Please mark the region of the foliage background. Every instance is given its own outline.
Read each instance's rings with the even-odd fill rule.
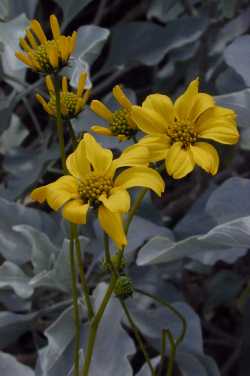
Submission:
[[[188,324],[187,334],[176,355],[175,374],[188,376],[249,375],[250,338],[248,325],[250,312],[249,289],[250,255],[248,251],[250,240],[250,174],[249,170],[250,150],[250,74],[250,1],[238,0],[147,0],[61,0],[51,1],[21,0],[0,0],[0,46],[1,56],[0,79],[0,144],[1,162],[0,205],[1,211],[0,234],[0,374],[6,376],[59,376],[72,374],[73,329],[68,258],[68,228],[59,216],[31,202],[29,192],[37,184],[51,181],[61,174],[58,161],[59,155],[54,126],[35,100],[34,92],[44,90],[43,79],[27,70],[14,56],[18,41],[30,18],[38,18],[48,32],[48,14],[55,13],[62,22],[62,27],[66,34],[78,29],[78,39],[75,58],[67,72],[74,87],[80,70],[87,69],[90,73],[89,85],[93,85],[92,98],[101,98],[113,108],[115,104],[110,93],[115,83],[122,83],[133,101],[139,103],[151,92],[165,93],[175,98],[193,78],[200,76],[201,89],[215,96],[218,104],[233,108],[237,113],[241,136],[240,144],[235,147],[220,147],[221,165],[219,174],[213,178],[198,170],[180,181],[174,181],[165,175],[167,189],[161,200],[148,195],[130,230],[127,254],[128,272],[134,284],[171,302],[186,317]],[[136,346],[130,329],[114,297],[108,308],[101,326],[91,371],[91,376],[112,375],[120,376],[149,376],[141,354]],[[176,336],[180,330],[180,323],[166,310],[135,294],[128,304],[145,339],[151,356],[157,365],[162,329],[170,328]],[[82,227],[81,246],[88,263],[87,275],[96,306],[103,295],[107,278],[101,270],[102,248],[100,231],[94,218],[90,224]],[[72,122],[74,129],[79,136],[98,120],[96,116],[88,108]],[[87,326],[85,309],[82,305],[82,360],[86,339]],[[113,140],[98,137],[103,144],[119,152],[124,145]],[[71,146],[67,136],[69,151]]]

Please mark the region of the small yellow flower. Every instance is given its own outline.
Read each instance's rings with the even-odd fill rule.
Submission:
[[[193,170],[196,164],[213,175],[217,173],[219,165],[219,157],[215,148],[208,143],[203,141],[203,139],[210,139],[223,144],[234,144],[238,142],[239,138],[239,133],[237,129],[235,112],[227,108],[217,106],[212,96],[204,93],[199,93],[199,79],[192,81],[184,93],[173,103],[169,97],[165,95],[157,94],[149,95],[143,103],[141,107],[137,106],[133,106],[132,113],[132,118],[140,129],[148,134],[140,140],[139,144],[148,147],[151,153],[151,161],[156,161],[165,160],[166,169],[169,175],[176,179],[179,179],[185,176]]]
[[[104,148],[89,134],[85,134],[75,151],[67,158],[67,169],[71,175],[63,176],[54,182],[36,189],[32,191],[31,198],[41,203],[46,200],[50,207],[54,210],[58,210],[62,207],[62,216],[72,223],[81,224],[85,224],[88,210],[91,208],[98,210],[98,217],[100,225],[107,234],[111,237],[119,248],[127,244],[127,240],[124,231],[122,219],[122,214],[127,213],[130,207],[130,196],[126,189],[134,187],[146,187],[153,190],[156,194],[160,196],[164,189],[164,182],[159,174],[154,170],[146,166],[150,157],[147,148],[140,146],[134,145],[126,149],[119,158],[113,159],[112,151]],[[130,166],[128,168],[117,174],[118,168]]]
[[[136,134],[138,129],[136,125],[131,118],[131,110],[133,105],[118,84],[113,89],[113,94],[118,103],[120,104],[121,108],[113,112],[106,107],[103,103],[98,100],[93,100],[90,107],[96,114],[102,118],[107,121],[108,127],[104,127],[97,125],[92,126],[91,130],[98,134],[106,136],[115,136],[121,141],[129,139]]]
[[[56,72],[66,65],[75,47],[77,33],[73,32],[72,36],[67,36],[61,35],[58,21],[55,15],[50,15],[50,22],[53,38],[54,39],[48,40],[40,24],[37,20],[32,20],[29,27],[27,28],[25,38],[20,38],[19,42],[20,46],[24,52],[16,51],[16,57],[36,72],[49,73]]]
[[[90,90],[86,90],[84,93],[85,84],[86,84],[87,73],[81,73],[78,85],[77,91],[75,92],[68,90],[68,80],[66,76],[62,77],[62,91],[60,91],[60,95],[61,113],[63,119],[68,119],[76,117],[82,110],[90,94]],[[45,79],[46,84],[50,97],[49,101],[47,103],[45,100],[40,94],[36,94],[36,98],[41,104],[46,112],[51,116],[56,117],[56,103],[55,88],[52,77],[49,74]]]

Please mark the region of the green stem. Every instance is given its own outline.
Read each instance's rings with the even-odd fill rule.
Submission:
[[[149,369],[150,367],[151,374],[152,376],[156,376],[156,373],[151,362],[147,352],[144,346],[143,341],[141,337],[140,333],[136,325],[133,320],[131,315],[125,302],[121,299],[119,299],[120,303],[121,304],[127,318],[131,327],[133,330],[135,337],[142,352],[144,356],[145,360],[148,365]]]
[[[79,376],[79,370],[80,372],[79,364],[79,360],[80,338],[80,319],[78,303],[77,281],[77,274],[75,266],[74,249],[74,236],[73,225],[71,225],[70,240],[70,256],[71,278],[72,288],[73,308],[74,312],[75,334],[75,338],[74,359],[74,376]]]
[[[82,376],[88,376],[90,366],[93,354],[94,344],[95,346],[96,337],[99,325],[104,313],[107,306],[114,290],[117,279],[119,276],[119,274],[114,272],[111,277],[110,283],[107,289],[101,304],[91,324],[90,328],[90,332],[88,338],[88,342],[86,352],[85,360],[82,372]],[[146,188],[140,191],[136,198],[135,202],[128,215],[127,221],[125,227],[125,233],[127,234],[130,224],[145,195],[148,189]],[[105,255],[108,255],[109,247],[108,240],[105,235],[104,239]],[[120,250],[118,266],[121,262],[125,248],[124,247]],[[110,254],[108,257],[110,258]]]
[[[143,341],[135,323],[134,322],[126,304],[122,299],[118,299],[123,309],[131,327],[133,329],[135,337],[147,363],[151,371],[152,376],[156,376],[154,369],[151,363],[150,359],[144,346]],[[109,239],[108,235],[104,232],[104,241],[105,257],[107,262],[110,266],[114,277],[119,278],[119,272],[115,267],[112,262],[110,253],[109,244]]]
[[[63,170],[64,174],[67,174],[66,162],[65,151],[64,136],[62,120],[61,112],[60,91],[60,76],[56,73],[54,74],[55,86],[56,107],[56,119],[57,131],[59,143],[61,160]]]
[[[127,221],[125,225],[125,232],[127,235],[129,227],[136,212],[139,208],[144,197],[148,190],[148,188],[144,188],[140,190],[131,209],[128,214]]]
[[[92,305],[89,294],[89,290],[87,284],[82,257],[81,256],[81,248],[79,239],[77,231],[77,226],[74,224],[72,224],[73,233],[75,241],[76,248],[76,252],[78,267],[79,272],[80,276],[81,285],[85,301],[86,307],[87,307],[88,319],[90,320],[92,319],[94,315],[94,311]]]
[[[187,324],[185,318],[181,315],[179,311],[174,308],[171,304],[159,298],[152,294],[140,289],[136,288],[135,287],[134,291],[145,296],[149,297],[157,302],[161,305],[165,307],[174,314],[176,315],[181,322],[182,324],[182,329],[181,334],[177,337],[176,342],[176,347],[182,342],[185,336],[187,328]]]
[[[69,119],[68,124],[69,133],[72,141],[72,142],[74,150],[75,150],[78,145],[78,141],[75,133],[71,123]]]
[[[176,350],[176,346],[173,335],[169,329],[163,329],[162,334],[162,340],[161,359],[159,372],[159,376],[161,376],[163,374],[164,364],[164,358],[166,351],[166,343],[167,337],[169,338],[170,348],[170,352],[168,360],[167,372],[166,376],[173,376],[174,364]]]
[[[174,338],[170,330],[168,329],[166,330],[164,330],[165,336],[167,336],[169,338],[170,348],[170,352],[168,360],[167,375],[167,376],[171,376],[173,375],[174,367],[174,363],[176,351],[176,346]]]
[[[163,373],[164,363],[164,359],[166,352],[166,334],[164,329],[163,328],[162,335],[161,350],[160,359],[161,357],[159,371],[159,376],[161,376]]]
[[[101,304],[90,326],[90,330],[87,347],[82,376],[88,376],[90,366],[92,358],[94,346],[95,344],[97,332],[100,322],[102,318],[107,305],[108,305],[109,301],[111,297],[116,283],[117,277],[113,275],[112,275],[109,286],[108,287],[105,294]]]

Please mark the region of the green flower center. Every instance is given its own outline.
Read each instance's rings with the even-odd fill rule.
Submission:
[[[110,191],[113,187],[112,180],[111,178],[103,176],[96,176],[93,172],[85,181],[85,182],[80,184],[78,190],[81,197],[84,202],[89,202],[91,207],[97,208],[101,203],[99,200],[99,198],[103,193],[109,196]]]
[[[197,140],[197,132],[195,131],[193,126],[190,121],[180,121],[176,120],[172,127],[171,126],[168,130],[168,135],[171,139],[171,144],[173,144],[177,142],[181,142],[184,149],[186,149],[190,144],[194,144]]]
[[[60,99],[61,103],[62,117],[65,118],[71,118],[77,115],[76,111],[76,107],[78,99],[77,95],[71,92],[60,92]],[[56,98],[54,94],[50,95],[50,99],[48,103],[49,106],[55,115],[56,115]]]
[[[122,135],[127,136],[125,137],[129,138],[136,134],[136,130],[131,127],[128,120],[129,112],[127,109],[122,108],[113,112],[112,120],[111,120],[109,125],[113,135],[115,136]]]

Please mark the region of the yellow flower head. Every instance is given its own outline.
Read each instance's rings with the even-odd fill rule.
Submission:
[[[68,90],[68,82],[67,77],[64,76],[62,79],[62,89],[60,93],[61,114],[63,119],[68,119],[76,117],[82,110],[89,96],[90,92],[89,90],[84,91],[85,85],[86,83],[87,73],[81,73],[78,85],[77,91],[75,92]],[[46,112],[51,116],[56,117],[56,101],[55,88],[52,77],[48,75],[45,80],[46,84],[50,97],[48,102],[39,94],[36,95],[37,100],[40,102]]]
[[[146,187],[151,189],[160,196],[164,189],[164,182],[159,174],[155,171],[147,166],[149,158],[148,149],[142,146],[134,145],[126,149],[119,158],[113,160],[113,155],[111,150],[103,148],[90,134],[85,134],[75,151],[67,158],[66,164],[70,175],[63,176],[54,182],[36,189],[32,192],[31,197],[35,200],[41,203],[46,200],[50,207],[54,210],[58,210],[62,207],[62,216],[72,223],[81,224],[86,223],[87,212],[91,208],[98,210],[98,218],[101,226],[106,233],[111,237],[119,248],[127,244],[126,236],[124,232],[121,214],[128,212],[130,207],[130,196],[126,189],[133,187]],[[130,167],[119,173],[116,171],[122,167]]]
[[[219,163],[219,157],[215,148],[210,144],[202,140],[210,139],[223,144],[234,144],[238,142],[239,134],[236,124],[236,117],[235,112],[227,108],[220,107],[216,105],[212,96],[198,91],[199,87],[199,79],[192,81],[184,93],[173,103],[169,97],[165,95],[157,94],[149,95],[143,103],[141,107],[137,106],[133,106],[132,113],[132,118],[140,129],[148,134],[140,140],[139,144],[147,146],[151,153],[151,161],[165,160],[166,171],[175,179],[179,179],[185,176],[193,170],[196,164],[213,175],[217,174]]]
[[[118,103],[120,104],[121,108],[113,112],[108,109],[103,103],[97,100],[93,100],[90,107],[96,114],[102,118],[107,121],[108,128],[97,125],[92,126],[91,128],[95,133],[107,136],[115,136],[121,141],[127,140],[134,136],[137,132],[137,127],[131,118],[131,110],[133,105],[118,84],[113,89],[113,94]]]
[[[67,36],[61,35],[58,21],[55,15],[50,15],[50,22],[53,38],[54,39],[48,40],[40,24],[37,20],[32,20],[29,27],[27,28],[25,38],[20,38],[19,42],[20,46],[24,52],[16,51],[16,57],[35,71],[44,73],[46,74],[58,71],[67,64],[70,57],[75,47],[77,33],[73,32],[72,36]]]

